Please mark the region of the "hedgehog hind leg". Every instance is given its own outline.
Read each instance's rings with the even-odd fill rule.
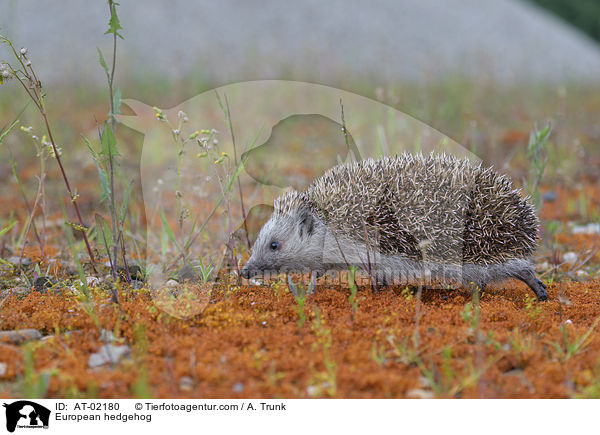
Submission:
[[[541,280],[537,278],[534,272],[531,268],[527,268],[514,272],[511,276],[522,281],[528,285],[532,289],[536,295],[539,301],[544,301],[548,299],[548,295],[546,290],[546,286]]]

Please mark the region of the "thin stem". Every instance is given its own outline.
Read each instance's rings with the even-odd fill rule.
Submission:
[[[117,262],[119,246],[117,238],[117,227],[116,204],[115,206],[116,198],[114,175],[114,156],[112,152],[113,146],[108,146],[108,153],[110,188],[110,198],[109,205],[111,217],[111,225],[113,241],[113,258],[115,262],[115,267]],[[113,137],[116,137],[115,133],[116,127],[114,100],[114,91],[113,87],[116,62],[117,35],[113,32],[113,40],[112,61],[111,72],[108,81],[110,101],[110,127]],[[110,16],[112,17],[115,12],[115,6],[113,0],[108,1]],[[126,274],[128,282],[131,282],[128,271],[128,269]],[[124,265],[126,269],[128,268]]]
[[[27,243],[27,235],[28,233],[34,218],[35,211],[37,207],[38,202],[41,196],[41,190],[43,183],[43,176],[39,182],[37,195],[33,206],[32,212],[30,215],[28,223],[24,234],[23,241],[20,253],[18,267],[20,269],[26,243]]]
[[[247,248],[250,249],[249,231],[248,231],[246,215],[244,203],[243,198],[243,194],[240,177],[238,176],[237,178],[241,209],[244,226],[245,234],[246,238]],[[232,143],[234,152],[234,162],[236,167],[238,166],[237,151],[235,137],[231,118],[230,109],[228,101],[227,95],[225,95],[225,99],[227,115],[227,120],[229,125],[230,133],[232,139]]]

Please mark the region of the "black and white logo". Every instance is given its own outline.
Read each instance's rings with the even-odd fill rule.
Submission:
[[[16,428],[25,429],[48,428],[51,411],[43,406],[31,401],[23,400],[8,404],[4,404],[6,416],[6,428],[10,433],[14,432]]]

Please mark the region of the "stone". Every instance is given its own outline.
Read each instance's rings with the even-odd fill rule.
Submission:
[[[545,193],[544,193],[542,197],[544,201],[550,202],[554,202],[557,198],[557,193],[554,191],[550,191]]]
[[[88,367],[92,368],[96,368],[108,364],[115,364],[124,358],[130,355],[131,351],[130,347],[126,345],[116,346],[110,344],[106,344],[101,347],[98,352],[90,355],[88,362]]]
[[[180,378],[179,383],[179,389],[183,391],[190,391],[193,389],[194,383],[193,379],[188,376],[184,376]]]
[[[12,256],[5,260],[15,266],[19,266],[19,256]],[[21,265],[24,266],[29,266],[31,265],[31,261],[28,257],[25,257],[21,258]]]
[[[42,334],[38,330],[32,329],[20,329],[22,330],[0,331],[0,342],[6,343],[17,344],[21,344],[30,341],[38,340],[42,338]]]
[[[186,264],[179,270],[178,275],[178,280],[181,282],[190,281],[194,282],[198,281],[200,277],[199,276],[197,272],[188,264]]]
[[[35,290],[40,292],[45,293],[46,289],[52,287],[53,283],[48,277],[44,276],[40,276],[35,279],[33,285],[35,289]]]

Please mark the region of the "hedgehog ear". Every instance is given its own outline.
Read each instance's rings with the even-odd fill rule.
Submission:
[[[299,217],[299,233],[301,238],[307,237],[312,235],[314,230],[314,218],[312,214],[307,210],[301,210]]]

